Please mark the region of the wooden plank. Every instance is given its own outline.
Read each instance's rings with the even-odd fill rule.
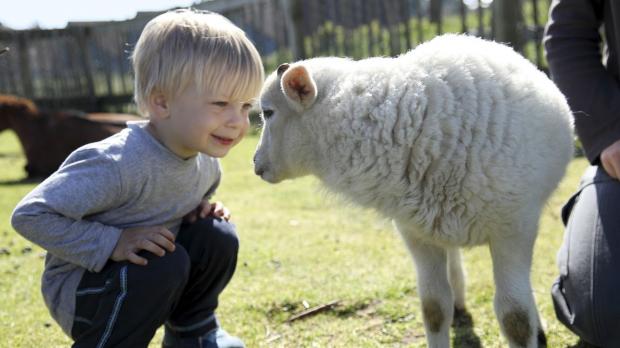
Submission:
[[[341,25],[343,29],[343,34],[344,38],[343,43],[343,56],[354,56],[353,36],[353,32],[355,27],[354,22],[354,15],[352,6],[349,0],[340,0],[338,9],[339,15],[341,19]]]
[[[459,10],[459,12],[461,20],[461,31],[462,33],[466,33],[468,32],[467,19],[467,15],[466,6],[464,1],[460,1]]]
[[[541,43],[542,39],[542,28],[540,25],[539,21],[538,0],[531,0],[533,8],[534,35],[534,40],[536,56],[536,64],[539,68],[542,67],[543,57],[542,47]]]
[[[9,52],[8,48],[7,50],[2,49],[0,52],[0,93],[5,93],[9,92],[11,84],[9,80],[12,74],[12,72],[9,66],[10,62],[9,55],[5,55],[3,54]],[[3,43],[0,43],[0,47],[2,47]]]
[[[40,87],[37,94],[54,96],[55,88],[54,83],[54,79],[52,75],[52,70],[50,67],[50,63],[52,60],[53,54],[51,51],[50,42],[50,38],[41,38],[36,41],[36,51],[34,55],[35,60],[30,62],[36,64],[36,69],[33,69],[39,74],[34,78]]]
[[[482,4],[482,0],[478,0],[477,14],[478,22],[478,29],[477,36],[482,37],[486,37],[484,27],[484,16]],[[494,33],[492,37],[495,37]]]
[[[443,0],[430,0],[430,20],[436,24],[436,31],[437,35],[441,35],[443,32]]]
[[[114,70],[110,55],[111,51],[111,34],[112,28],[106,28],[106,30],[99,31],[92,34],[93,40],[97,45],[101,53],[99,59],[103,68],[101,73],[103,74],[105,82],[106,89],[105,94],[111,96],[114,94],[112,80],[112,74]]]
[[[80,61],[84,75],[86,79],[86,85],[88,96],[94,99],[96,95],[94,86],[93,71],[91,65],[91,59],[90,54],[89,47],[87,43],[90,38],[90,32],[88,28],[84,28],[84,29],[77,32],[76,38],[79,49],[79,53]]]
[[[404,26],[405,43],[408,51],[414,46],[411,27],[411,5],[409,0],[402,0],[402,6],[403,10],[401,12],[401,20]]]
[[[28,41],[29,37],[29,32],[17,32],[17,43],[19,62],[19,67],[20,79],[22,83],[23,92],[25,97],[32,98],[34,95],[34,90],[32,82],[32,77],[30,69],[30,60],[28,51],[29,49]]]
[[[337,37],[336,26],[336,9],[334,0],[327,0],[325,5],[326,17],[329,23],[326,27],[328,38],[328,45],[329,47],[328,52],[330,56],[334,56],[338,55],[339,50]]]
[[[494,39],[501,42],[508,43],[518,52],[523,52],[524,43],[523,32],[523,25],[522,4],[520,0],[497,0],[493,2],[494,10],[495,11],[493,21],[495,24],[496,34]]]
[[[127,81],[127,78],[131,76],[130,72],[132,68],[131,67],[131,61],[129,58],[131,52],[125,50],[127,36],[120,30],[112,30],[113,33],[111,37],[115,39],[117,43],[117,53],[115,56],[116,60],[116,64],[118,68],[118,78],[120,81],[122,90],[119,92],[112,92],[111,95],[124,94],[128,94],[133,92],[133,85]]]
[[[3,73],[8,77],[8,83],[9,85],[6,91],[13,94],[17,94],[19,87],[18,69],[15,69],[14,63],[16,59],[15,51],[6,55],[2,58],[6,61],[6,69]]]
[[[60,32],[57,32],[52,36],[53,40],[50,40],[50,50],[51,54],[49,58],[52,64],[52,77],[55,81],[55,87],[56,91],[54,91],[54,96],[62,96],[67,89],[67,84],[65,78],[63,62],[63,56],[67,53],[62,50],[59,44],[64,39]]]
[[[395,56],[402,52],[400,25],[401,25],[400,15],[399,14],[403,11],[400,7],[401,4],[400,1],[392,0],[382,2],[384,7],[383,12],[385,15],[385,19],[389,33],[389,42],[390,56]]]
[[[293,60],[298,60],[305,56],[303,46],[301,44],[303,41],[303,36],[300,37],[301,27],[303,20],[301,10],[301,5],[298,0],[280,0],[280,4],[282,8],[284,16],[284,25],[287,33],[286,37],[288,45],[292,55]]]
[[[423,25],[422,21],[423,21],[422,9],[420,3],[421,0],[414,0],[416,13],[417,21],[418,42],[419,43],[423,42],[424,40]]]

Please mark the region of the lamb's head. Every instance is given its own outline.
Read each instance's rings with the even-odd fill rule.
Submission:
[[[302,62],[291,64],[283,64],[266,79],[260,98],[261,116],[263,120],[263,127],[260,139],[254,158],[255,173],[267,182],[276,183],[285,180],[310,174],[315,149],[312,145],[311,119],[314,104],[317,98],[317,86],[307,66]]]

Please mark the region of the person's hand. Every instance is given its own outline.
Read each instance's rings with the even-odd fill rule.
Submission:
[[[231,216],[230,212],[221,202],[217,202],[211,203],[206,200],[203,200],[198,207],[189,213],[184,217],[184,221],[188,223],[193,223],[199,218],[204,218],[208,216],[211,216],[229,221]]]
[[[601,163],[604,169],[608,175],[616,179],[620,179],[620,139],[606,148],[602,151],[600,157]]]
[[[147,250],[160,257],[165,255],[166,251],[172,252],[176,249],[174,242],[175,238],[174,234],[167,229],[161,226],[155,226],[153,227],[136,227],[123,230],[115,248],[110,258],[114,261],[122,261],[126,260],[137,265],[147,265],[148,260],[136,254],[142,250]]]

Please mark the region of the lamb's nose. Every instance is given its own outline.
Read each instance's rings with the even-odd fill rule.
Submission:
[[[259,166],[257,163],[258,161],[258,157],[256,153],[253,157],[254,169],[256,175],[262,177],[262,176],[265,172],[264,165],[263,163],[263,166]]]

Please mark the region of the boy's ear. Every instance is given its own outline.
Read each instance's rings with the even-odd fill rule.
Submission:
[[[291,105],[300,112],[309,107],[313,104],[317,97],[317,87],[315,82],[307,68],[301,65],[285,69],[282,74],[281,81],[281,88]]]
[[[149,114],[158,118],[166,118],[170,115],[168,103],[167,99],[163,93],[159,92],[153,92],[149,98]]]

